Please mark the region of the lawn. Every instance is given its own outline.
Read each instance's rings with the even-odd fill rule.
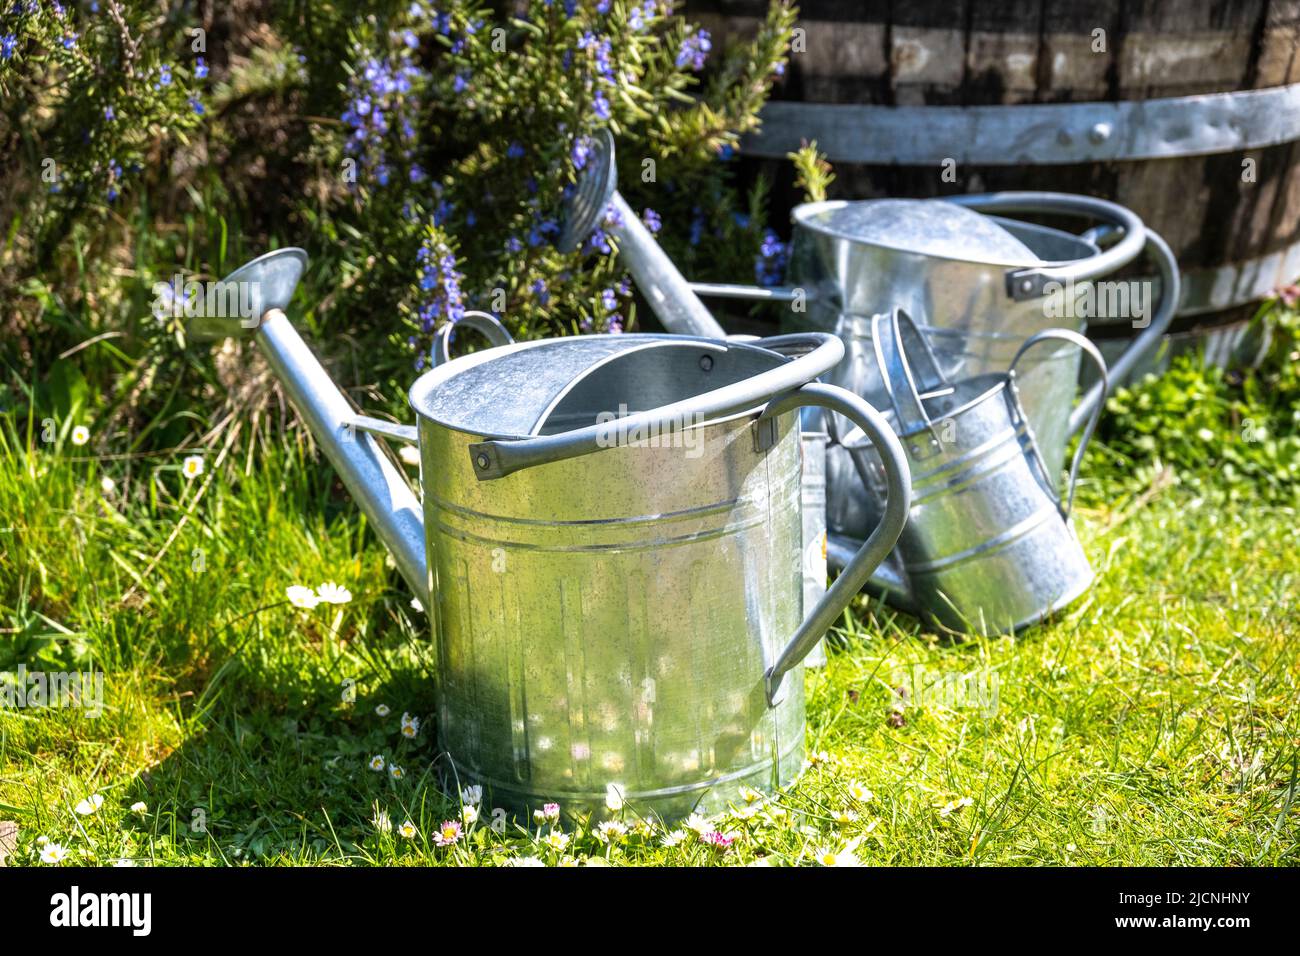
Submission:
[[[828,667],[807,673],[809,767],[790,790],[672,833],[622,811],[622,828],[502,819],[486,801],[452,846],[435,845],[440,825],[462,815],[461,801],[440,791],[423,616],[324,462],[291,431],[240,442],[231,424],[208,445],[202,474],[186,476],[181,452],[85,456],[68,431],[43,444],[38,423],[10,417],[0,432],[6,479],[0,482],[0,622],[5,630],[3,669],[103,670],[104,713],[48,708],[0,709],[0,817],[19,824],[9,863],[35,863],[54,843],[68,850],[67,863],[495,865],[517,860],[587,864],[794,864],[836,859],[871,864],[1275,865],[1300,862],[1300,614],[1295,605],[1300,537],[1295,510],[1242,494],[1234,481],[1171,482],[1168,469],[1144,483],[1086,485],[1079,528],[1099,577],[1091,593],[1060,619],[1012,638],[965,641],[934,635],[911,618],[862,599],[834,635]],[[300,610],[285,599],[286,586],[327,581],[349,589],[350,602]],[[1110,467],[1104,447],[1089,457],[1090,473]],[[404,714],[421,719],[413,737],[401,732]]]

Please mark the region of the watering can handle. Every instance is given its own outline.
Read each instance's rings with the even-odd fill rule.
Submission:
[[[909,434],[921,427],[933,430],[934,425],[925,410],[922,399],[923,395],[948,387],[929,344],[907,312],[899,307],[888,313],[882,313],[872,317],[872,338],[884,384],[898,419],[898,431],[902,434]],[[910,345],[904,341],[905,337],[912,339]]]
[[[1156,264],[1160,274],[1161,286],[1160,302],[1148,325],[1135,337],[1110,369],[1110,381],[1116,384],[1123,383],[1141,358],[1156,347],[1171,323],[1179,304],[1181,292],[1181,281],[1177,262],[1165,240],[1149,228],[1146,232],[1146,253]],[[1071,414],[1068,434],[1074,434],[1088,421],[1095,407],[1100,407],[1104,401],[1103,386],[1099,383],[1093,386]]]
[[[793,636],[764,676],[769,705],[777,704],[784,675],[804,659],[892,550],[908,518],[911,501],[911,483],[910,472],[902,445],[885,418],[862,398],[843,388],[819,383],[809,383],[772,400],[763,411],[761,418],[774,417],[801,406],[817,406],[844,415],[866,434],[877,450],[885,473],[887,496],[881,520],[813,609],[808,612]]]
[[[1048,283],[1068,284],[1087,281],[1112,273],[1137,258],[1146,244],[1146,230],[1142,221],[1135,213],[1121,205],[1093,197],[1062,193],[1031,191],[1010,191],[994,193],[945,197],[946,201],[985,213],[1048,214],[1074,215],[1092,218],[1122,230],[1122,239],[1094,256],[1067,263],[1014,269],[1006,272],[1006,291],[1017,302],[1046,295]]]
[[[1022,356],[1033,347],[1043,341],[1058,340],[1073,344],[1080,348],[1097,367],[1100,378],[1100,397],[1095,401],[1071,463],[1067,495],[1064,501],[1051,490],[1052,483],[1035,441],[1032,445],[1049,493],[1055,500],[1062,517],[1068,521],[1072,507],[1076,488],[1077,478],[1083,455],[1095,429],[1104,405],[1104,399],[1109,389],[1109,374],[1105,360],[1094,344],[1083,335],[1068,329],[1047,329],[1031,336],[1022,343],[1012,360],[1007,372],[1012,396],[1016,406],[1015,412],[1027,425],[1027,419],[1021,406],[1015,382],[1015,367]]]
[[[443,364],[451,360],[451,341],[457,328],[469,328],[482,333],[494,346],[513,345],[514,339],[500,321],[490,314],[482,311],[466,311],[460,319],[443,325],[435,335],[432,357],[434,366]]]
[[[842,341],[834,334],[809,332],[777,336],[752,344],[798,356],[750,378],[664,406],[561,433],[518,439],[481,441],[467,446],[473,470],[478,480],[497,479],[526,468],[579,457],[606,448],[628,445],[637,435],[679,432],[685,424],[763,407],[774,396],[799,388],[838,363],[845,353]],[[695,338],[700,347],[724,352],[727,346],[714,338]],[[691,343],[692,337],[674,337],[674,344]]]

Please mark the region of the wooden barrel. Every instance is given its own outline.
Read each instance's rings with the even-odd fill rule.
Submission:
[[[764,126],[742,149],[746,174],[766,171],[775,181],[774,206],[799,202],[784,153],[813,138],[836,167],[832,198],[927,197],[1010,189],[1053,190],[1102,196],[1130,207],[1169,242],[1182,268],[1184,289],[1171,340],[1207,345],[1207,351],[1238,360],[1258,349],[1259,341],[1242,330],[1267,292],[1300,277],[1300,0],[924,0],[908,3],[867,0],[804,0],[789,66],[764,114]],[[767,6],[765,0],[688,0],[684,11],[722,43],[752,35]],[[1128,327],[1101,327],[1095,336],[1128,336]]]

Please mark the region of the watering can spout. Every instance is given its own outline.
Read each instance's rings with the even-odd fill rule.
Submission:
[[[251,303],[250,313],[239,318],[208,316],[190,326],[197,336],[211,338],[252,334],[280,382],[344,483],[394,557],[395,564],[425,608],[430,610],[430,588],[421,504],[401,471],[371,433],[414,443],[415,428],[393,425],[358,415],[286,317],[285,310],[306,265],[306,252],[292,247],[271,252],[249,262],[222,280],[220,284],[238,290],[242,300]]]

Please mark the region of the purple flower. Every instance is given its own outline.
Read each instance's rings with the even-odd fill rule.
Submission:
[[[408,48],[415,49],[419,47],[419,40],[414,31],[407,29],[402,32],[401,36],[404,43]]]
[[[521,158],[526,154],[523,147],[518,141],[512,141],[508,146],[506,152],[507,159],[517,159]]]
[[[774,286],[780,284],[783,278],[788,258],[787,248],[774,231],[769,229],[765,231],[759,253],[755,258],[755,274],[757,282],[763,286]]]
[[[536,297],[540,305],[545,306],[549,303],[550,296],[547,285],[543,279],[537,278],[531,285],[531,290]]]
[[[647,229],[653,234],[658,232],[661,227],[661,220],[659,215],[651,208],[648,207],[643,210],[642,217],[644,223]]]
[[[203,57],[197,57],[194,69],[194,77],[198,79],[203,79],[207,77],[209,73],[209,69]]]
[[[611,116],[611,110],[609,101],[602,91],[597,91],[593,100],[593,109],[597,118],[601,120],[608,120]]]
[[[171,66],[164,64],[159,67],[159,76],[158,83],[155,84],[156,88],[169,86],[172,81],[172,77]]]
[[[468,88],[470,76],[469,71],[458,71],[455,75],[453,83],[453,90],[457,93],[462,93]]]
[[[512,236],[507,239],[505,246],[506,251],[512,253],[516,253],[522,250],[523,245],[517,237]]]
[[[689,67],[693,71],[698,72],[703,69],[708,54],[711,49],[711,39],[708,31],[701,29],[683,41],[676,58],[676,65],[679,69]]]
[[[15,51],[17,41],[16,36],[11,33],[0,38],[0,57],[6,60],[11,59]]]
[[[464,303],[460,285],[464,275],[458,271],[456,260],[446,245],[440,242],[435,243],[431,237],[424,241],[417,256],[420,267],[419,284],[423,291],[433,293],[418,310],[423,331],[427,333],[432,331],[440,318],[457,322],[464,314]]]
[[[115,111],[112,105],[109,105],[104,108],[104,117],[106,121],[113,121],[116,117]]]
[[[592,144],[590,139],[584,136],[579,138],[575,141],[571,151],[571,159],[576,170],[580,170],[584,169],[590,156],[592,149]]]
[[[75,33],[69,33],[63,38],[62,43],[63,47],[70,50],[75,47],[79,34]]]
[[[193,97],[189,97],[188,102],[195,114],[201,116],[205,114],[205,109],[202,103],[197,99]]]

